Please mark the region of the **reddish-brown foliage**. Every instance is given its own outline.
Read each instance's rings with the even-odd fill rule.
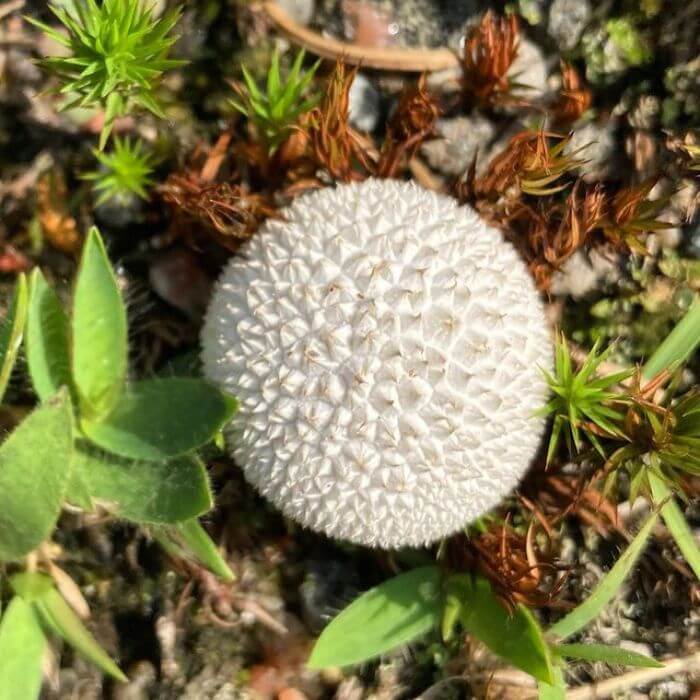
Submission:
[[[466,38],[462,62],[463,74],[463,90],[466,96],[480,104],[493,105],[503,101],[509,97],[512,86],[508,73],[518,53],[519,39],[519,27],[516,15],[512,14],[502,18],[490,10],[485,13],[480,23],[469,31]]]
[[[395,112],[388,124],[385,140],[381,150],[376,172],[380,177],[394,177],[405,160],[411,158],[426,138],[432,135],[435,124],[440,115],[440,108],[436,100],[427,90],[425,74],[415,84],[404,89]]]
[[[536,132],[530,131],[521,132],[512,137],[505,149],[491,160],[483,176],[477,177],[475,162],[466,177],[456,184],[455,192],[460,200],[474,203],[483,200],[495,201],[502,197],[517,201],[523,193],[539,197],[556,193],[567,186],[567,182],[557,182],[563,177],[579,167],[584,161],[575,157],[578,152],[564,154],[564,151],[572,136],[563,137],[541,130]],[[559,139],[553,144],[549,143],[551,139]]]
[[[564,124],[573,123],[585,113],[591,105],[592,95],[577,71],[571,64],[561,60],[562,87],[557,97],[548,110],[556,122]]]
[[[508,521],[491,525],[484,532],[470,536],[462,535],[451,539],[448,544],[448,555],[452,566],[459,570],[465,569],[477,572],[489,580],[495,593],[509,610],[519,603],[532,607],[558,607],[557,598],[564,580],[563,568],[557,564],[548,547],[538,544],[538,532],[547,543],[551,544],[547,532],[537,527],[538,523],[534,518],[524,534],[518,532]]]
[[[309,113],[306,129],[312,158],[317,165],[325,169],[333,179],[343,182],[364,179],[372,169],[369,159],[358,135],[349,124],[349,91],[358,69],[356,67],[348,70],[344,62],[339,59],[329,80],[321,103]]]
[[[628,248],[641,254],[646,254],[646,249],[640,238],[644,233],[653,232],[673,227],[673,224],[661,221],[656,218],[668,201],[668,196],[652,201],[648,197],[657,180],[652,178],[636,186],[622,189],[613,197],[608,210],[608,215],[601,223],[602,231],[606,239],[618,249]]]

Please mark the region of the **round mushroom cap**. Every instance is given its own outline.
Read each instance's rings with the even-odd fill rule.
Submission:
[[[549,393],[541,369],[551,370],[553,346],[542,302],[527,268],[512,245],[468,207],[409,182],[371,179],[305,194],[282,212],[283,219],[267,221],[230,261],[217,284],[202,333],[205,376],[240,399],[240,409],[227,430],[228,446],[247,479],[287,516],[316,531],[356,543],[387,548],[425,545],[456,532],[500,503],[520,481],[540,446],[545,420],[534,415]]]

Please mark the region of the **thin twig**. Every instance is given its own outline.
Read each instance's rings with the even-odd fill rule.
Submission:
[[[26,0],[11,0],[0,5],[0,20],[17,10],[23,9]]]
[[[623,693],[636,687],[648,685],[677,674],[700,671],[700,651],[691,655],[666,661],[662,668],[648,668],[632,671],[616,677],[570,690],[566,696],[567,700],[596,700]]]
[[[446,48],[430,49],[367,47],[341,41],[324,36],[297,23],[273,0],[269,0],[263,3],[263,9],[280,32],[305,49],[319,56],[334,60],[343,59],[347,64],[360,65],[369,68],[407,72],[430,72],[448,69],[459,65],[459,60],[455,53]]]

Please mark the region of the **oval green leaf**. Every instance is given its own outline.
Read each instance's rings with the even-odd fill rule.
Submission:
[[[554,678],[551,654],[539,624],[530,611],[519,604],[511,614],[493,593],[489,582],[485,579],[468,575],[454,575],[447,581],[447,593],[462,601],[459,619],[464,629],[475,636],[493,652],[516,667],[528,673],[538,680],[547,684],[554,684]]]
[[[98,231],[95,227],[90,231],[84,246],[76,283],[73,303],[72,334],[72,375],[79,397],[82,416],[91,419],[96,419],[106,414],[113,408],[123,389],[127,367],[127,328],[126,313],[117,282]]]
[[[654,512],[647,520],[628,547],[586,600],[551,627],[547,633],[564,639],[579,631],[595,618],[612,599],[635,564],[645,546],[658,517],[658,513]]]
[[[69,319],[56,294],[48,285],[38,267],[31,276],[25,347],[28,367],[33,386],[39,398],[44,401],[55,395],[61,386],[71,386],[70,338]]]
[[[63,389],[56,397],[37,409],[26,418],[0,447],[0,560],[11,560],[24,556],[49,536],[54,527],[61,509],[71,471],[73,419],[71,406],[67,391]]]
[[[179,456],[194,450],[210,441],[231,418],[237,408],[236,400],[223,394],[213,386],[203,380],[194,378],[168,378],[142,381],[128,386],[111,413],[99,422],[85,421],[83,425],[84,432],[91,442],[110,452],[129,459],[160,461]]]
[[[339,614],[324,630],[314,648],[308,663],[309,668],[323,668],[331,666],[345,666],[366,661],[407,643],[431,630],[440,624],[442,610],[441,581],[440,570],[434,566],[419,568],[395,577],[361,595]]]
[[[554,646],[555,651],[560,657],[570,658],[593,662],[602,662],[613,665],[650,668],[660,668],[664,665],[651,657],[621,648],[602,644],[563,644]]]
[[[9,580],[12,590],[18,595],[28,602],[32,602],[43,595],[49,590],[54,587],[53,580],[50,576],[41,573],[25,571],[12,575]]]
[[[42,658],[47,644],[35,612],[31,605],[20,597],[15,597],[10,603],[0,622],[0,700],[35,700],[39,697],[42,679]]]
[[[91,499],[112,508],[116,515],[137,523],[152,524],[171,524],[194,518],[210,510],[213,502],[205,468],[200,459],[195,456],[185,456],[166,462],[139,462],[127,460],[101,451],[80,446],[76,450],[74,469],[80,480],[86,487]]]
[[[64,600],[55,588],[51,588],[33,602],[43,623],[55,633],[61,637],[83,656],[107,674],[119,681],[126,682],[128,679],[83,624],[76,614]]]
[[[0,327],[0,402],[4,396],[17,356],[18,351],[21,344],[27,316],[28,295],[26,278],[24,274],[20,274],[15,287],[13,297],[6,316]]]

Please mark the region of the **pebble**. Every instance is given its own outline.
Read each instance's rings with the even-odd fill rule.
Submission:
[[[361,73],[357,73],[349,92],[349,116],[351,124],[357,129],[364,132],[373,132],[379,124],[381,107],[380,94],[370,79]]]
[[[603,284],[613,282],[619,275],[619,268],[617,262],[595,250],[587,255],[581,251],[574,253],[553,276],[551,290],[553,294],[559,296],[570,295],[575,299],[579,299],[594,291]]]
[[[190,318],[197,319],[201,317],[205,310],[210,296],[211,282],[194,255],[186,249],[173,249],[158,255],[151,264],[149,272],[150,283],[154,290],[163,300],[184,313]]]
[[[622,172],[615,134],[616,122],[612,120],[601,126],[594,122],[590,122],[575,130],[566,149],[566,153],[571,153],[585,146],[585,149],[576,156],[587,161],[581,169],[582,179],[586,182],[594,182],[609,179],[618,179]]]
[[[479,162],[486,162],[484,155],[489,143],[495,135],[495,128],[492,122],[479,114],[475,113],[470,116],[462,116],[438,121],[436,128],[437,138],[427,141],[421,148],[421,152],[432,168],[450,176],[458,176],[464,174],[479,151]]]
[[[537,94],[543,94],[547,89],[548,67],[544,56],[540,48],[534,42],[522,37],[516,58],[511,66],[509,73],[511,80],[526,87],[519,88],[516,92],[530,98]]]
[[[286,11],[293,20],[302,25],[308,25],[314,17],[315,9],[315,0],[277,0],[277,4]]]
[[[591,6],[589,0],[554,0],[549,12],[548,31],[557,44],[560,50],[567,51],[574,49],[578,43],[583,31],[591,16]]]

